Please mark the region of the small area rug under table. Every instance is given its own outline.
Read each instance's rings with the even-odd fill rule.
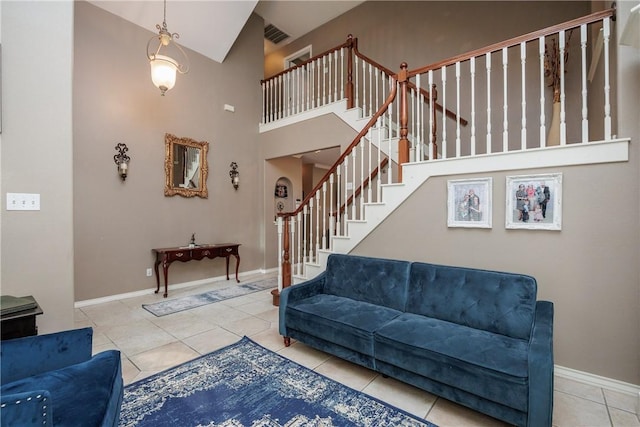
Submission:
[[[327,378],[261,346],[245,337],[236,343],[129,385],[125,388],[120,421],[120,427],[204,427],[223,426],[227,427],[252,426],[274,427],[285,426],[297,427],[304,426],[322,427],[339,426],[437,426]]]
[[[193,295],[172,299],[150,304],[142,304],[143,308],[158,317],[159,317],[194,308],[232,298],[264,290],[277,288],[277,278],[270,278],[263,280],[244,284],[240,284],[206,292],[201,294]]]

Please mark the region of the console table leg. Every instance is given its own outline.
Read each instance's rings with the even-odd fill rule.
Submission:
[[[164,263],[163,263],[164,283],[164,292],[163,296],[165,299],[168,295],[168,264]]]
[[[239,255],[234,255],[236,259],[236,267],[235,274],[237,283],[240,283],[238,276],[239,266],[240,262],[240,258]]]
[[[156,295],[159,291],[160,287],[160,280],[158,267],[160,263],[157,259],[154,265],[155,274],[157,285],[157,287],[155,291]]]

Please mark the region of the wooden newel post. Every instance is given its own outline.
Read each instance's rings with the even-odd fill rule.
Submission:
[[[352,34],[349,34],[347,40],[348,53],[347,56],[347,77],[346,88],[347,108],[350,109],[354,107],[354,95],[353,72],[353,49],[355,44],[357,44],[357,39],[354,40]]]
[[[291,273],[290,250],[290,233],[289,229],[290,225],[290,216],[284,217],[283,242],[283,255],[282,268],[283,280],[282,285],[283,289],[291,285]]]
[[[404,61],[400,66],[400,71],[398,74],[398,82],[400,85],[400,134],[398,158],[398,178],[399,182],[402,182],[402,165],[409,162],[410,147],[408,137],[408,115],[407,96],[408,64]]]
[[[432,116],[431,121],[432,125],[431,132],[432,152],[430,154],[430,160],[434,160],[437,159],[437,127],[436,112],[436,108],[432,108],[431,111]],[[437,100],[437,89],[435,84],[432,84],[431,91],[432,105],[435,105]]]

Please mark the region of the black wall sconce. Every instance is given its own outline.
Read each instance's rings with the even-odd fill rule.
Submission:
[[[118,152],[114,157],[114,161],[116,164],[118,173],[122,180],[125,181],[128,173],[128,164],[131,158],[125,153],[129,150],[125,143],[119,143],[114,147]]]
[[[232,162],[230,165],[231,169],[229,172],[229,177],[230,175],[231,182],[235,190],[237,190],[239,186],[239,174],[238,169],[237,171],[238,166],[236,162]]]

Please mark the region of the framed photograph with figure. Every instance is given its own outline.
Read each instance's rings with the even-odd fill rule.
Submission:
[[[492,177],[485,178],[458,180],[450,180],[447,182],[448,188],[448,227],[487,228],[492,228]]]
[[[551,174],[512,176],[506,177],[506,205],[505,226],[509,229],[556,230],[561,230],[562,220],[562,173]]]

